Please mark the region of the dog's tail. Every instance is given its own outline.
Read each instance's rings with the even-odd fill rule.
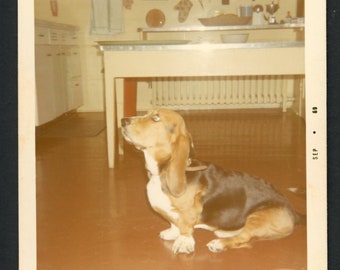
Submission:
[[[295,224],[298,225],[304,225],[304,227],[307,223],[307,219],[306,215],[295,212]]]

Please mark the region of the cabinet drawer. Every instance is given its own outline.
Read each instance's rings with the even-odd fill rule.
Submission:
[[[78,43],[78,36],[76,31],[69,31],[66,36],[64,44],[67,45],[77,45]]]
[[[36,27],[35,30],[35,44],[49,44],[49,30],[48,28],[40,27]]]
[[[62,45],[66,43],[67,36],[68,32],[64,30],[56,29],[50,29],[50,44],[55,45]]]

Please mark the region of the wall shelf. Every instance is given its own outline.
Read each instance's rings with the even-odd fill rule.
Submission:
[[[147,39],[149,33],[184,32],[197,32],[220,31],[226,31],[249,30],[272,30],[289,29],[293,29],[304,30],[305,24],[303,23],[286,23],[284,24],[277,24],[255,25],[241,25],[219,26],[184,26],[176,27],[142,28],[138,28],[137,31],[141,33],[143,41]]]

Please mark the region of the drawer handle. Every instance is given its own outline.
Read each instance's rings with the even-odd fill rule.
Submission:
[[[37,35],[40,37],[46,37],[44,36],[46,35],[42,34]]]

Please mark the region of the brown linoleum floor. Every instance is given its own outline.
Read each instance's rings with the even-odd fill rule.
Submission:
[[[172,255],[171,250],[171,242],[161,240],[158,236],[159,231],[167,228],[168,224],[153,212],[149,206],[145,192],[145,186],[147,181],[142,155],[130,146],[125,146],[125,155],[119,158],[117,166],[114,170],[107,167],[106,144],[106,135],[104,131],[94,137],[37,137],[37,226],[38,270],[102,270],[115,269],[120,270],[205,269],[261,270],[272,269],[307,269],[307,261],[306,226],[298,226],[292,235],[281,240],[257,242],[252,249],[229,250],[222,253],[211,253],[204,245],[215,237],[211,232],[195,230],[196,251],[189,255]],[[194,140],[197,158],[214,162],[227,169],[245,171],[268,180],[289,199],[296,210],[305,213],[306,209],[305,188],[305,122],[291,112],[283,113],[275,108],[266,110],[233,110],[193,112],[182,112]],[[97,113],[80,114],[90,119],[103,119],[103,114]],[[298,187],[298,194],[287,191],[291,187]]]

